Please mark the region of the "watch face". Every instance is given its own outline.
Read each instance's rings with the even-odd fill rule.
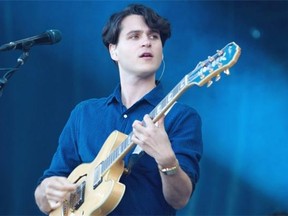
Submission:
[[[175,166],[168,168],[160,168],[162,167],[158,165],[159,170],[166,175],[174,175],[176,173],[179,166],[179,163],[177,159],[176,162],[177,160],[177,164]]]
[[[177,166],[176,168],[168,171],[165,171],[164,174],[169,175],[174,175],[177,171]]]

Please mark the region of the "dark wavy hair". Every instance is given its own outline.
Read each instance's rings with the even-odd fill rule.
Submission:
[[[150,29],[154,31],[155,30],[159,32],[162,43],[163,48],[165,43],[165,42],[171,35],[171,29],[169,21],[166,19],[157,14],[155,11],[148,7],[140,4],[131,4],[126,8],[122,11],[113,14],[110,18],[107,23],[104,27],[102,33],[102,39],[105,46],[109,49],[109,44],[117,44],[118,42],[119,35],[121,30],[121,26],[122,20],[126,17],[130,15],[140,15],[144,17],[145,22]]]

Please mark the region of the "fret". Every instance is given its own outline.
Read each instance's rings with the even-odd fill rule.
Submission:
[[[107,165],[107,161],[105,159],[102,163],[102,170],[106,170]]]
[[[117,151],[116,153],[117,147],[116,150],[114,150],[112,154],[112,158],[111,158],[113,162],[117,157]]]
[[[96,168],[94,171],[94,179],[93,188],[95,189],[102,181],[102,163],[100,163]]]
[[[179,84],[180,84],[179,89],[179,91],[185,87],[185,79],[182,79]]]
[[[162,110],[162,103],[161,103],[157,106],[156,107],[156,115],[158,115]],[[165,106],[165,105],[164,104],[164,106]]]
[[[127,140],[127,145],[126,148],[131,142],[131,140],[133,133],[132,131],[128,136],[126,140]],[[124,150],[124,149],[123,148],[123,150]]]
[[[149,114],[149,116],[152,118],[150,119],[154,119],[156,115],[156,110],[154,108]]]
[[[173,94],[170,92],[167,96],[167,101],[170,102],[173,98]]]

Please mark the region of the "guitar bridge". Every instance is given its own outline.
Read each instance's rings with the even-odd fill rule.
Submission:
[[[86,183],[84,180],[77,188],[75,192],[70,195],[70,207],[72,210],[73,211],[77,210],[84,202],[85,190]]]

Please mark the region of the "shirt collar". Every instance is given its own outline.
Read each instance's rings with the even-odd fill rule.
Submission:
[[[145,100],[146,101],[152,105],[155,106],[164,98],[164,91],[162,83],[158,82],[156,85],[156,87],[154,88],[141,99],[139,101]],[[111,95],[107,98],[107,105],[111,104],[113,102],[117,102],[122,104],[121,95],[121,86],[122,85],[118,84]]]
[[[120,84],[118,84],[111,95],[107,98],[107,105],[112,104],[110,103],[115,102],[122,103],[121,98],[121,88]]]
[[[154,89],[153,89],[142,98],[142,100],[145,100],[154,106],[157,106],[160,101],[164,98],[164,90],[162,84],[159,82]]]

